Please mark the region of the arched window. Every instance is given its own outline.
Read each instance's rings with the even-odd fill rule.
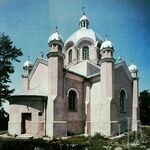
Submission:
[[[120,92],[120,112],[125,112],[126,110],[126,98],[127,98],[125,90],[122,89]]]
[[[68,63],[72,62],[72,50],[73,49],[69,50],[68,55]]]
[[[82,52],[82,56],[83,60],[88,60],[89,58],[89,47],[85,46],[84,45]]]
[[[77,111],[77,94],[74,90],[70,90],[69,92],[68,99],[68,110],[71,111]]]

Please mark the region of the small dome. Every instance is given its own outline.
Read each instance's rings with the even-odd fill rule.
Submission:
[[[80,19],[80,24],[79,22],[80,28],[88,28],[89,24],[89,20],[85,14],[83,12],[83,15]]]
[[[33,67],[33,63],[29,60],[25,62],[23,66],[23,68],[26,68],[31,69]]]
[[[128,68],[130,72],[134,72],[138,71],[138,69],[136,65],[132,64],[128,67]]]
[[[100,49],[107,48],[108,47],[113,48],[113,46],[111,42],[111,41],[106,40],[106,41],[103,42]]]
[[[89,20],[85,14],[82,14],[84,15],[80,18],[80,22],[84,20],[90,21]]]
[[[52,41],[57,40],[55,41],[59,41],[63,43],[63,38],[57,31],[55,32],[49,37],[48,42],[49,43]]]

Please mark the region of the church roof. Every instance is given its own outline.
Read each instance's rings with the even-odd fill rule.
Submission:
[[[114,69],[116,69],[120,67],[123,67],[130,81],[131,80],[132,81],[131,73],[130,73],[128,68],[125,62],[126,61],[122,61],[119,63],[115,64]]]
[[[100,67],[94,64],[88,60],[84,60],[86,61],[81,62],[76,65],[69,68],[67,69],[70,71],[80,75],[86,78],[92,77],[98,75],[96,74],[100,74]]]
[[[29,79],[31,79],[39,63],[41,63],[47,66],[48,66],[48,61],[49,60],[39,57],[38,56],[34,64],[31,72],[30,71]]]
[[[66,40],[65,45],[69,42],[73,42],[75,46],[76,44],[77,46],[77,43],[82,39],[86,39],[84,38],[91,40],[92,42],[96,44],[96,42],[101,41],[102,41],[102,38],[96,33],[91,29],[83,28],[82,28],[78,30],[74,33]]]
[[[14,96],[47,96],[48,95],[48,91],[45,90],[47,89],[41,88],[39,85],[38,87],[30,89],[31,90],[24,91],[24,92],[13,95]]]

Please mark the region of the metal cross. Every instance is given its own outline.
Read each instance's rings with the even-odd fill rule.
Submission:
[[[85,15],[85,7],[84,6],[82,7],[83,15]]]
[[[41,52],[41,58],[45,57],[44,56],[44,52],[42,50]]]
[[[58,26],[56,26],[55,29],[56,33],[58,30]]]
[[[107,42],[108,37],[107,33],[106,36],[106,40]]]

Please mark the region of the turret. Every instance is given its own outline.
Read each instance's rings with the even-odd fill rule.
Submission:
[[[23,66],[23,72],[22,76],[23,80],[23,91],[29,90],[30,89],[29,84],[29,75],[32,69],[33,65],[31,61],[29,60],[25,62]]]
[[[132,78],[137,78],[138,76],[137,75],[138,69],[136,65],[132,64],[129,66],[129,70],[131,74]]]
[[[103,42],[100,49],[101,50],[100,54],[101,53],[101,72],[100,79],[101,83],[100,87],[101,91],[101,100],[100,98],[101,103],[100,110],[101,108],[100,125],[100,132],[105,135],[110,136],[111,134],[111,107],[111,103],[114,97],[114,64],[115,60],[113,57],[114,48],[113,47],[111,42],[106,39],[107,40]]]
[[[132,106],[132,131],[137,131],[138,129],[138,124],[139,114],[138,114],[139,112],[138,107],[139,109],[138,104],[138,74],[137,76],[138,71],[137,66],[133,64],[132,63],[129,67],[129,70],[131,74],[133,81],[133,91]]]
[[[65,105],[63,99],[63,74],[64,58],[64,54],[62,53],[63,45],[63,38],[57,31],[51,35],[48,40],[48,44],[50,49],[50,51],[47,55],[48,59],[48,83],[49,87],[48,92],[47,114],[46,133],[48,136],[53,137],[53,136],[57,137],[62,136],[66,136],[66,122],[64,122],[65,118],[64,119]]]
[[[89,24],[89,20],[85,14],[84,12],[83,15],[80,19],[79,26],[80,24],[80,28],[84,28],[83,27],[88,29]]]

